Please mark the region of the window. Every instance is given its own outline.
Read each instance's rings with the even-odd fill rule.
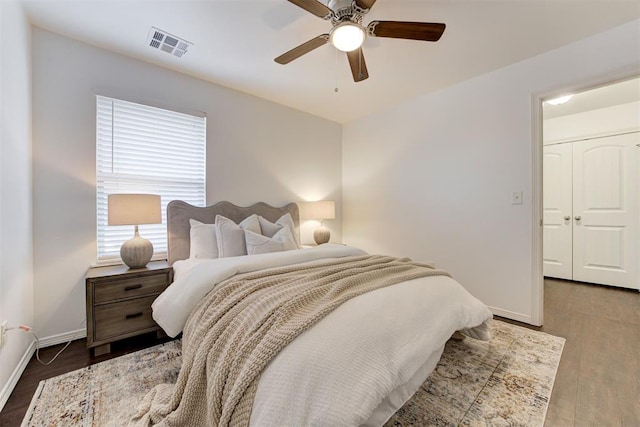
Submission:
[[[161,195],[163,225],[140,225],[140,235],[151,241],[154,247],[154,259],[165,259],[167,252],[166,206],[171,200],[180,199],[197,206],[205,206],[205,170],[206,118],[166,110],[105,97],[97,95],[97,148],[96,152],[97,180],[97,263],[107,263],[119,260],[119,251],[123,242],[133,237],[134,226],[107,226],[107,195],[119,193],[144,193]]]

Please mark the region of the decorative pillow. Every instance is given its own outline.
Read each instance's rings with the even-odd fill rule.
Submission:
[[[247,255],[245,236],[244,230],[248,230],[260,235],[261,231],[258,216],[254,214],[244,220],[238,225],[233,221],[221,215],[217,215],[215,221],[218,255],[220,257],[229,257]]]
[[[262,235],[271,238],[279,231],[283,228],[283,225],[273,223],[261,216],[258,216],[259,221]]]
[[[295,230],[296,230],[294,222],[290,214],[288,213],[280,217],[274,224],[261,216],[258,217],[263,235],[267,237],[272,237],[279,231],[284,227],[288,227],[291,235],[293,237],[296,247],[292,249],[300,249],[300,244],[299,239]]]
[[[267,237],[263,235],[259,234],[253,232],[248,230],[244,230],[246,243],[246,249],[248,255],[258,254],[283,251],[284,249],[283,243],[272,238]]]
[[[272,237],[268,237],[248,230],[244,230],[245,236],[247,253],[248,255],[283,251],[297,249],[294,237],[287,226],[281,226],[281,229]]]
[[[218,258],[218,250],[215,224],[205,224],[199,221],[190,218],[190,258],[209,259]]]

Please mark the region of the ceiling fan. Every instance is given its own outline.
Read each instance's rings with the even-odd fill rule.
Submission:
[[[445,24],[441,23],[408,22],[396,21],[372,21],[366,27],[362,25],[363,18],[375,4],[376,0],[329,0],[327,7],[316,0],[286,0],[325,20],[330,20],[333,26],[329,33],[320,35],[302,44],[275,58],[275,62],[284,65],[329,42],[337,49],[346,52],[355,83],[362,81],[369,77],[361,46],[367,36],[406,39],[438,42],[445,29]]]

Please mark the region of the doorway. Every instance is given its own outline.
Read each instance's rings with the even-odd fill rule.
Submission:
[[[545,100],[542,105],[542,181],[543,276],[640,290],[640,79],[636,78],[563,97]]]

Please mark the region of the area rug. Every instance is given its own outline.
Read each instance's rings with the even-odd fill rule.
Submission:
[[[492,339],[488,343],[471,339],[448,341],[438,366],[412,398],[387,422],[386,426],[543,426],[545,416],[564,342],[561,338],[494,320],[491,325]],[[22,426],[125,426],[135,410],[138,402],[157,383],[175,383],[181,364],[181,342],[176,340],[103,362],[43,381],[39,385],[23,422]]]

